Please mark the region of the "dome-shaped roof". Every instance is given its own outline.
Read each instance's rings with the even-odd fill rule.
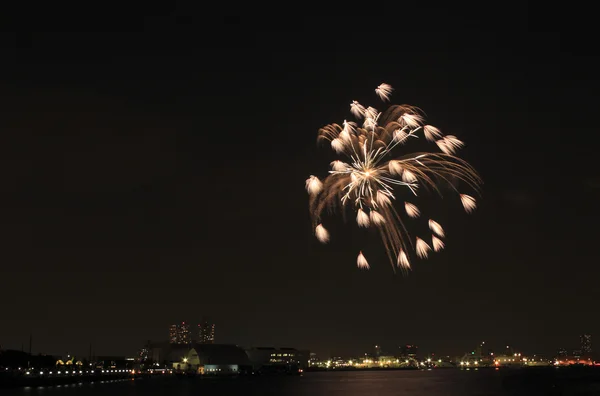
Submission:
[[[192,348],[197,354],[201,365],[202,364],[231,365],[251,365],[250,361],[244,349],[236,345],[224,344],[192,344],[190,347],[190,353],[193,353]]]

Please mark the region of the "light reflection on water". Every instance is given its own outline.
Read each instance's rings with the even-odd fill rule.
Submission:
[[[98,395],[123,396],[177,396],[182,395],[307,396],[379,396],[396,395],[415,396],[419,395],[436,396],[459,396],[482,395],[490,396],[517,395],[535,396],[540,395],[565,395],[569,394],[600,395],[600,378],[595,382],[581,381],[576,378],[561,379],[551,370],[541,371],[511,370],[471,370],[439,369],[418,371],[383,371],[307,373],[301,376],[233,378],[229,379],[171,378],[141,379],[135,380],[129,379],[101,381],[44,387],[30,387],[0,391],[3,396],[47,395],[54,396]]]

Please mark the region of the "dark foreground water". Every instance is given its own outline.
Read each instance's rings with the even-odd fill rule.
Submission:
[[[535,396],[539,395],[558,396],[600,396],[600,370],[588,371],[577,371],[568,369],[494,370],[478,370],[464,371],[456,369],[440,369],[429,371],[383,371],[307,373],[301,376],[283,377],[258,377],[222,379],[178,378],[156,378],[132,380],[123,380],[45,387],[10,389],[0,390],[2,396],[44,395],[49,396],[101,395],[120,396],[173,396],[196,395],[285,396],[386,396],[390,395],[465,396],[477,395],[484,396],[513,395]]]

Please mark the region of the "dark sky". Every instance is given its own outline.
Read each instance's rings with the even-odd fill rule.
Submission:
[[[520,2],[503,2],[503,9],[412,7],[393,21],[384,9],[371,17],[229,16],[221,12],[196,12],[188,7],[159,10],[139,10],[131,14],[89,11],[80,17],[32,18],[25,14],[13,20],[15,31],[2,34],[0,167],[1,187],[0,344],[6,348],[28,348],[29,333],[33,335],[33,352],[87,354],[90,342],[97,354],[131,354],[147,340],[166,340],[168,324],[183,320],[197,322],[204,315],[216,322],[216,341],[251,346],[269,345],[308,348],[323,355],[361,353],[380,343],[388,348],[414,342],[424,351],[459,354],[484,340],[496,347],[509,344],[527,351],[552,352],[559,346],[576,347],[578,335],[586,331],[600,338],[597,232],[600,179],[597,162],[598,57],[583,27],[568,30],[555,13]],[[470,217],[446,201],[440,208],[447,235],[447,250],[415,265],[409,276],[395,275],[385,257],[350,224],[343,230],[341,218],[330,245],[319,245],[312,233],[304,182],[310,174],[325,176],[334,154],[315,145],[318,127],[348,118],[352,99],[377,104],[373,89],[383,81],[395,87],[393,102],[423,107],[431,123],[467,142],[461,154],[479,170],[485,182],[479,209]],[[354,263],[358,249],[370,253],[371,271],[359,271]]]

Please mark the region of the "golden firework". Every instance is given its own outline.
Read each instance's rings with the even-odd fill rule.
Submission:
[[[379,232],[393,267],[409,269],[411,264],[409,258],[413,253],[420,258],[426,258],[431,250],[437,252],[444,248],[444,228],[432,218],[428,220],[431,244],[426,242],[426,238],[416,237],[413,245],[402,216],[418,219],[423,215],[417,205],[403,198],[402,212],[398,212],[393,204],[402,196],[411,195],[416,201],[418,189],[423,188],[442,194],[441,185],[448,186],[457,193],[466,212],[472,212],[476,207],[476,198],[458,191],[458,184],[464,185],[477,193],[482,182],[476,171],[465,161],[456,156],[456,151],[465,145],[454,135],[443,135],[438,128],[426,124],[424,115],[419,108],[408,105],[390,105],[383,113],[370,106],[366,107],[356,101],[352,101],[349,108],[358,121],[344,121],[341,125],[336,123],[326,125],[319,130],[318,141],[326,141],[336,153],[348,159],[331,161],[329,175],[322,181],[312,174],[306,181],[306,188],[310,198],[309,204],[315,235],[320,242],[327,243],[330,239],[329,233],[321,222],[323,210],[351,207],[356,211],[356,221],[359,227],[376,228]],[[434,152],[417,152],[409,154],[395,153],[421,135],[428,142],[435,144],[440,151]],[[378,86],[375,92],[383,102],[387,102],[393,90],[391,86],[385,83]],[[357,259],[357,267],[365,269],[371,268],[361,250]]]

